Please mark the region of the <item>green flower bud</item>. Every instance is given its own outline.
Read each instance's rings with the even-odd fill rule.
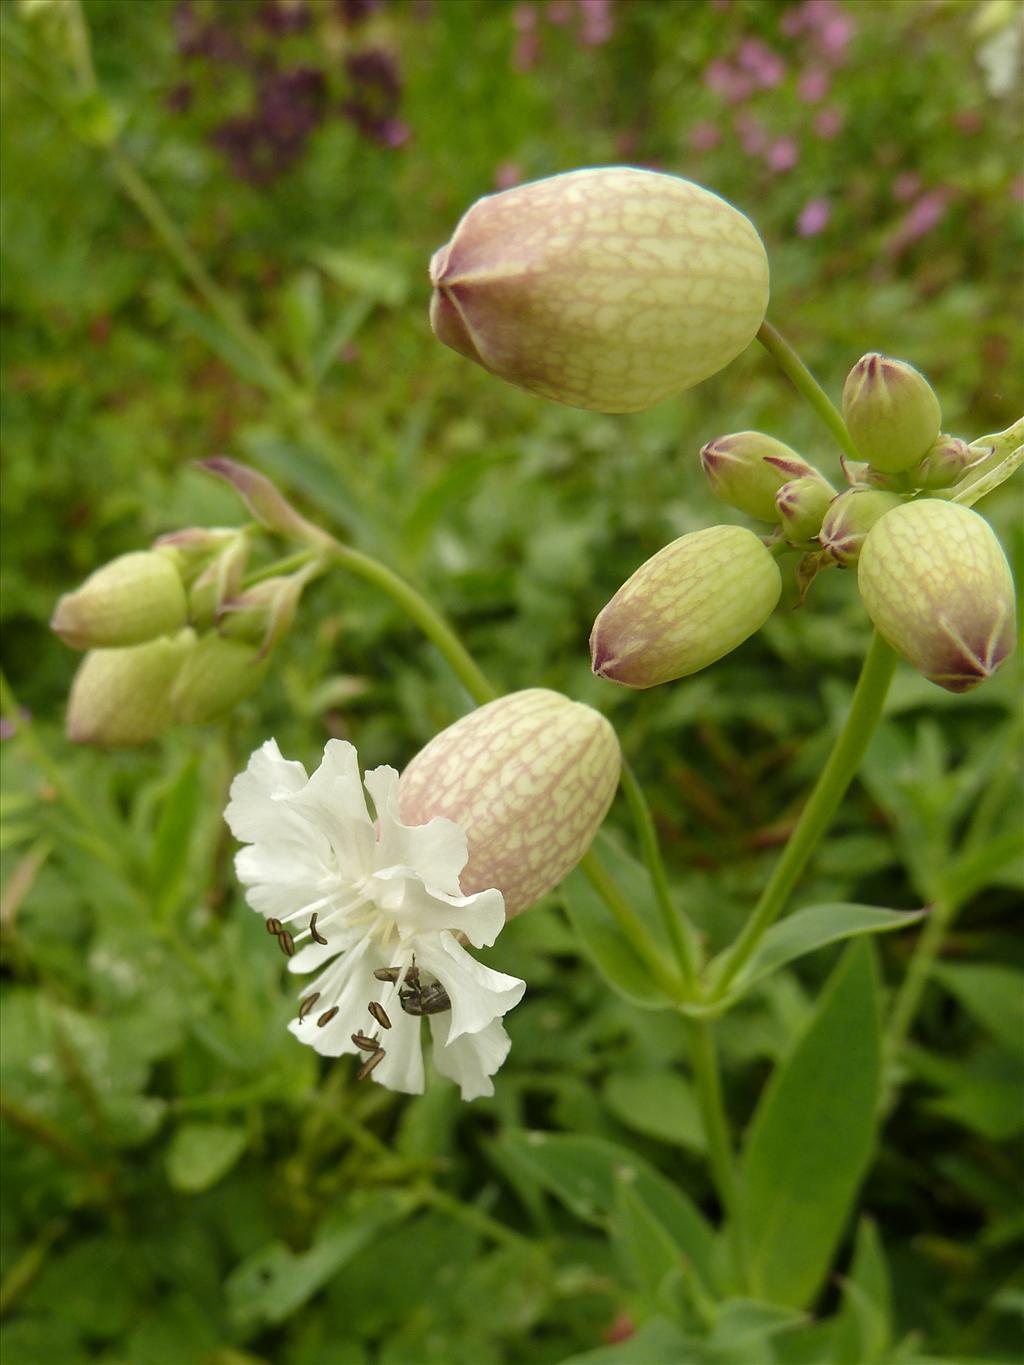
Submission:
[[[180,668],[196,644],[194,633],[186,628],[174,637],[164,637],[135,646],[89,651],[82,660],[71,687],[66,722],[68,738],[75,743],[117,747],[141,744],[156,738],[172,724],[170,692]]]
[[[221,636],[259,643],[261,655],[266,656],[291,628],[303,590],[308,582],[321,571],[318,565],[310,565],[296,573],[265,579],[223,604],[218,625]]]
[[[783,485],[776,494],[776,511],[787,541],[795,545],[806,544],[818,536],[825,515],[836,494],[834,488],[820,475],[798,478]]]
[[[248,559],[250,547],[248,536],[238,535],[225,545],[223,549],[208,562],[192,583],[188,599],[189,621],[198,628],[203,629],[215,624],[226,603],[238,595]]]
[[[320,548],[330,544],[331,536],[308,521],[291,505],[272,481],[249,466],[225,457],[218,456],[198,462],[198,467],[229,484],[239,495],[253,516],[264,529]]]
[[[208,632],[200,637],[178,673],[170,696],[171,711],[175,720],[184,723],[201,723],[220,718],[258,687],[267,672],[267,661],[258,648],[245,642],[225,639],[215,632]]]
[[[865,538],[858,567],[858,585],[867,612],[881,635],[929,680],[952,692],[966,692],[990,676],[1013,650],[1015,639],[1015,596],[1009,564],[989,524],[973,510],[941,499],[924,499],[903,504],[884,515]]]
[[[962,439],[942,434],[924,457],[910,472],[910,478],[915,487],[928,490],[944,489],[952,486],[974,465],[980,463],[984,457],[975,452]]]
[[[751,342],[763,320],[768,300],[768,264],[764,248],[750,220],[718,196],[680,177],[627,167],[603,167],[562,174],[480,199],[462,217],[449,243],[434,254],[429,271],[434,288],[430,320],[437,338],[498,376],[530,392],[574,406],[611,413],[640,411],[676,394],[724,368]]]
[[[639,567],[597,616],[590,641],[593,672],[630,688],[645,688],[690,675],[723,657],[761,627],[777,604],[781,591],[781,576],[775,560],[759,538],[748,528],[721,525],[686,535],[669,544]]]
[[[939,436],[941,416],[939,401],[927,380],[909,364],[875,353],[869,353],[860,359],[848,374],[843,391],[843,414],[851,436],[860,453],[872,466],[889,474],[908,470],[922,458]]]
[[[844,567],[850,567],[857,562],[864,539],[879,518],[902,502],[897,494],[880,490],[852,488],[836,496],[830,504],[822,521],[818,538],[822,548],[831,559]]]
[[[777,520],[775,496],[781,486],[795,478],[816,476],[817,470],[788,446],[762,432],[747,431],[719,437],[705,445],[700,453],[702,467],[714,494],[728,504],[759,520],[773,522]]]
[[[122,555],[94,572],[76,591],[60,597],[50,623],[52,629],[72,648],[85,649],[138,644],[180,629],[186,620],[186,600],[183,584],[176,568],[166,557],[153,551],[141,551]]]
[[[600,827],[617,788],[621,761],[618,742],[610,724],[593,709],[547,689],[530,689],[508,695],[473,712],[436,736],[411,762],[400,777],[400,814],[404,823],[419,826],[440,815],[455,821],[468,838],[469,860],[459,882],[464,895],[495,887],[503,892],[508,917],[525,909],[554,887],[575,867]]]
[[[191,527],[162,535],[153,542],[153,550],[162,555],[175,565],[186,587],[190,586],[203,569],[232,543],[244,536],[237,528],[213,528]]]

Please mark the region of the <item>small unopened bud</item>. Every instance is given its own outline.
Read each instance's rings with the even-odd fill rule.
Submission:
[[[286,537],[321,547],[331,539],[327,534],[304,518],[288,501],[272,481],[251,467],[226,457],[219,456],[197,462],[198,467],[219,478],[234,488],[256,520],[266,529]]]
[[[312,565],[292,575],[267,578],[222,604],[218,626],[221,636],[259,644],[261,656],[268,654],[292,626],[303,588],[320,569]]]
[[[911,481],[918,489],[935,490],[951,487],[974,465],[980,463],[984,457],[969,447],[962,439],[942,434],[924,457],[910,472]]]
[[[502,891],[508,917],[528,907],[557,884],[577,865],[602,823],[617,787],[621,762],[618,741],[609,723],[592,708],[545,689],[530,689],[508,695],[473,712],[436,736],[411,762],[400,777],[400,815],[405,824],[421,825],[440,815],[455,821],[467,836],[469,860],[459,880],[463,895],[494,887]]]
[[[237,528],[214,528],[190,527],[159,536],[153,543],[152,548],[175,564],[187,588],[206,566],[242,534]]]
[[[925,377],[907,363],[874,352],[861,358],[848,374],[843,391],[843,414],[851,436],[859,452],[874,468],[889,473],[904,472],[919,462],[939,436],[941,411],[938,399]]]
[[[761,432],[746,431],[719,437],[705,445],[700,453],[702,467],[714,494],[723,501],[757,519],[769,522],[777,521],[775,496],[781,486],[794,479],[814,476],[818,473],[803,457],[783,443]]]
[[[203,629],[215,623],[226,602],[235,598],[241,589],[242,578],[248,561],[250,546],[248,536],[236,535],[210,560],[194,580],[189,591],[188,604],[189,620],[196,628]]]
[[[926,499],[905,503],[885,514],[868,534],[858,564],[858,586],[866,609],[881,636],[931,681],[956,694],[970,690],[990,676],[1013,650],[1015,639],[1015,595],[1009,564],[989,524],[973,510],[944,500]]]
[[[774,558],[756,534],[747,528],[722,525],[685,535],[668,545],[639,567],[597,616],[590,640],[593,672],[610,680],[639,690],[690,675],[723,657],[760,628],[776,606],[781,592],[781,576]]]
[[[880,490],[852,488],[836,496],[830,504],[822,521],[818,538],[821,546],[831,560],[845,568],[857,563],[865,537],[880,517],[902,502],[897,494]]]
[[[795,479],[783,485],[776,494],[776,512],[787,541],[795,545],[807,544],[818,536],[826,512],[835,496],[835,491],[830,484],[819,475]]]
[[[184,723],[202,723],[220,718],[258,687],[267,672],[267,661],[257,647],[244,642],[226,639],[211,631],[201,636],[178,672],[170,698],[171,711],[175,720]]]
[[[51,620],[51,628],[70,646],[77,649],[103,648],[141,643],[180,629],[186,620],[186,601],[184,588],[176,567],[163,556],[153,551],[141,551],[122,555],[94,572],[76,591],[60,598]]]
[[[676,176],[627,167],[582,169],[521,186],[477,200],[460,220],[449,243],[435,253],[429,270],[434,290],[430,321],[438,339],[498,376],[530,392],[574,406],[611,413],[640,411],[688,388],[725,367],[751,342],[763,320],[768,300],[768,260],[758,234],[746,217],[712,192]]]
[[[170,693],[181,666],[195,645],[195,634],[187,628],[174,637],[165,637],[134,646],[90,651],[83,659],[71,687],[66,722],[68,738],[77,743],[114,747],[137,745],[155,739],[172,724]]]

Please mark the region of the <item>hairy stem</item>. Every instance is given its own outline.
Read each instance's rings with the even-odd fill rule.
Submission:
[[[711,999],[720,1001],[727,993],[728,987],[754,954],[765,933],[784,908],[787,899],[834,816],[856,772],[880,718],[896,662],[896,655],[875,631],[863,665],[848,714],[830,754],[780,858],[743,931],[724,956]]]

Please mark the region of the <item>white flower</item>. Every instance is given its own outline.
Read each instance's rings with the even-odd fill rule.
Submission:
[[[289,953],[296,942],[311,940],[289,959],[292,972],[320,971],[306,993],[290,1031],[323,1055],[360,1054],[371,1078],[399,1092],[420,1093],[424,1088],[420,1015],[429,1017],[436,1069],[459,1084],[464,1100],[494,1093],[491,1079],[511,1046],[500,1018],[522,998],[526,983],[481,965],[460,945],[459,936],[478,948],[492,944],[506,920],[502,893],[493,889],[463,896],[458,879],[468,860],[467,837],[453,821],[438,817],[421,826],[404,826],[398,815],[398,773],[388,766],[365,772],[365,785],[375,807],[376,821],[368,814],[354,746],[334,739],[328,742],[321,765],[310,778],[300,763],[283,759],[274,739],[252,754],[247,769],[233,780],[225,818],[236,838],[249,845],[238,853],[235,866],[251,907],[262,913]]]

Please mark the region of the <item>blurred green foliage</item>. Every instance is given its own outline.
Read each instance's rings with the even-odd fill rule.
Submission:
[[[443,1083],[412,1101],[354,1083],[349,1063],[322,1065],[284,1031],[293,1006],[278,956],[236,890],[221,813],[229,779],[267,734],[311,765],[329,734],[352,738],[366,764],[401,763],[467,703],[437,657],[384,598],[336,575],[312,588],[267,684],[225,728],[175,732],[155,750],[102,755],[72,750],[60,730],[74,659],[46,628],[55,598],[104,561],[181,525],[237,523],[238,503],[189,462],[227,452],[275,476],[308,513],[392,562],[440,601],[501,687],[553,685],[608,712],[649,794],[676,885],[715,947],[740,926],[845,707],[869,631],[848,575],[824,574],[799,612],[794,588],[766,630],[713,670],[651,694],[624,693],[590,677],[585,642],[595,613],[636,565],[674,536],[724,518],[698,477],[697,449],[722,431],[762,427],[836,471],[835,451],[758,349],[680,400],[626,419],[556,409],[503,386],[432,341],[426,318],[426,260],[473,198],[516,180],[613,160],[655,165],[704,182],[755,218],[773,262],[773,316],[833,395],[863,350],[891,351],[925,370],[943,400],[945,429],[972,438],[1019,416],[1022,184],[1011,148],[1022,110],[1012,5],[730,0],[299,2],[86,0],[100,97],[78,96],[83,38],[63,0],[3,4],[4,669],[32,723],[4,742],[2,1339],[5,1365],[186,1365],[541,1362],[1017,1360],[1021,1337],[1022,956],[1015,920],[1022,883],[1016,828],[1019,662],[967,699],[952,698],[902,670],[859,785],[798,893],[799,904],[859,900],[902,909],[949,897],[962,909],[890,1082],[889,1116],[838,1269],[809,1322],[788,1309],[682,1290],[699,1325],[684,1338],[666,1313],[665,1266],[716,1255],[682,1020],[637,1010],[595,975],[554,899],[512,923],[489,961],[528,980],[495,1098],[464,1107]],[[719,1027],[731,1114],[746,1123],[772,1063],[787,1054],[837,956],[832,949],[764,981]],[[210,311],[123,190],[105,146],[111,137],[164,203],[216,284],[238,301],[287,371],[277,387]],[[984,507],[1020,565],[1019,492],[1009,485]],[[883,994],[904,976],[914,931],[880,940]]]

